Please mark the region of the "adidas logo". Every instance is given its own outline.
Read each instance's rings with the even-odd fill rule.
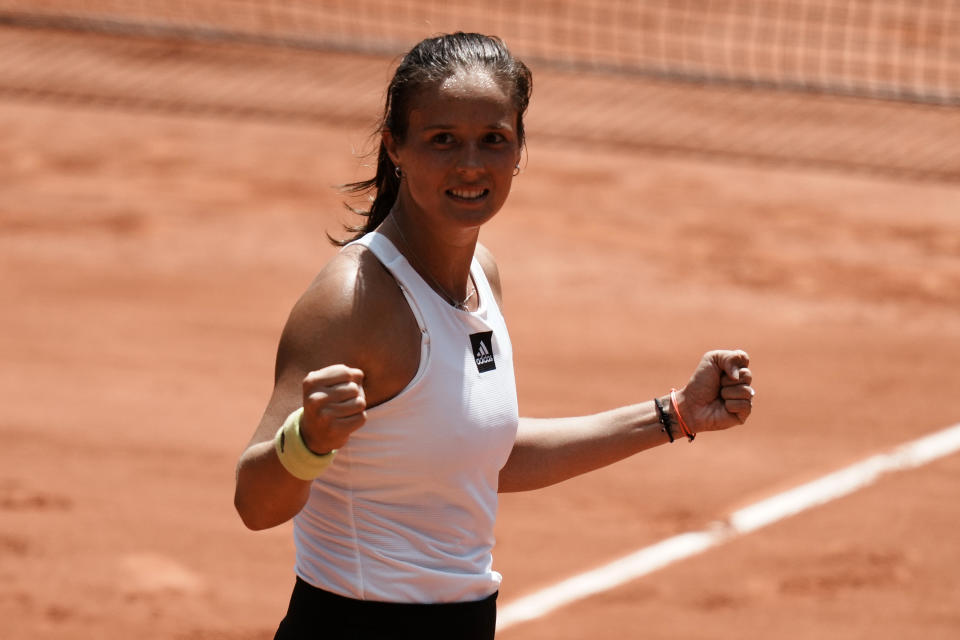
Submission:
[[[478,364],[485,364],[494,360],[485,344],[481,343],[480,347],[475,355]]]
[[[492,340],[492,331],[488,331],[470,335],[472,350],[478,370],[481,373],[496,369],[495,359],[493,355]]]

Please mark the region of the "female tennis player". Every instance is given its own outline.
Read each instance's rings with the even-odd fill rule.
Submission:
[[[746,352],[716,350],[705,355],[684,388],[652,400],[583,418],[519,419],[510,339],[500,309],[500,282],[493,256],[477,242],[481,227],[497,213],[508,196],[524,143],[523,117],[531,94],[531,72],[494,37],[459,33],[422,41],[403,58],[388,88],[376,176],[351,188],[370,191],[373,198],[364,226],[323,269],[292,310],[278,347],[274,390],[257,430],[238,463],[235,505],[248,528],[261,530],[293,519],[297,573],[288,611],[275,638],[493,638],[500,576],[491,565],[497,493],[545,487],[660,444],[743,423],[751,412],[752,380]]]

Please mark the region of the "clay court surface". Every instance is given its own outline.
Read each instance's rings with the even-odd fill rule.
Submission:
[[[0,568],[0,637],[11,640],[144,638],[232,640],[270,638],[285,609],[294,574],[290,525],[255,534],[244,528],[232,507],[234,466],[271,391],[275,345],[288,310],[333,250],[323,235],[346,220],[334,185],[368,175],[352,150],[365,144],[363,127],[161,111],[7,94],[0,101]],[[501,604],[681,532],[697,530],[747,504],[960,421],[960,183],[818,167],[594,146],[540,135],[531,127],[528,160],[506,207],[480,237],[499,259],[516,356],[522,414],[538,416],[581,414],[650,398],[683,383],[705,349],[738,346],[751,352],[758,395],[749,425],[656,449],[609,468],[540,492],[502,498],[494,565],[504,574]],[[918,469],[886,476],[868,488],[499,634],[507,640],[618,638],[956,638],[960,633],[960,455],[950,455]],[[910,130],[901,130],[890,143],[910,145]]]

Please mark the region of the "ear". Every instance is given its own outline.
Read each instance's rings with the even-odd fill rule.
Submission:
[[[389,129],[385,128],[381,130],[381,138],[388,155],[395,166],[401,166],[401,165],[397,151],[399,146],[398,142]]]

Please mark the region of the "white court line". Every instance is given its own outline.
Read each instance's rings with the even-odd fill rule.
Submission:
[[[790,516],[850,494],[873,483],[884,474],[918,467],[960,450],[960,423],[900,446],[887,453],[876,455],[815,480],[733,512],[725,520],[715,521],[702,530],[680,534],[639,550],[605,565],[569,578],[551,586],[509,603],[498,610],[497,630],[501,631],[516,624],[538,618],[575,601],[616,587]]]

